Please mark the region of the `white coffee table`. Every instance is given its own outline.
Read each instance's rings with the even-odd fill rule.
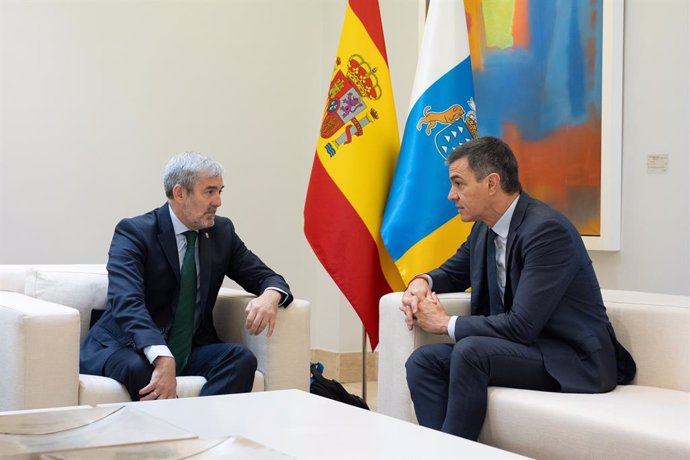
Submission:
[[[348,459],[376,458],[380,459],[469,458],[524,458],[519,455],[429,429],[380,414],[360,409],[297,390],[285,390],[232,395],[132,403],[139,410],[163,419],[174,425],[202,437],[242,436],[293,457],[307,459],[339,458]]]

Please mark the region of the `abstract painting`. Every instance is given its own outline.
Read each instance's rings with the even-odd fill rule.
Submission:
[[[564,213],[576,226],[590,249],[619,250],[620,218],[620,175],[622,51],[622,3],[614,0],[465,0],[472,61],[479,134],[501,137],[510,145],[518,158],[521,182],[526,192]]]

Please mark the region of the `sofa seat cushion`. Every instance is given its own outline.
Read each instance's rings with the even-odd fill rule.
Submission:
[[[111,378],[93,375],[83,374],[79,374],[79,393],[78,398],[79,400],[78,405],[92,405],[125,402],[131,401],[128,393],[123,385]]]
[[[79,374],[79,405],[92,405],[125,402],[130,402],[130,397],[124,386],[115,380],[107,377],[84,374]],[[198,396],[202,387],[206,382],[206,378],[199,376],[183,376],[177,378],[177,393],[180,398],[193,397]],[[256,370],[252,391],[264,391],[264,375],[260,372]]]
[[[618,458],[635,459],[690,458],[690,393],[647,386],[630,385],[617,387],[613,392],[601,394],[564,394],[494,387],[489,388],[489,401],[486,420],[479,441],[490,445],[536,458],[562,459],[573,458],[576,451],[578,458]],[[568,439],[567,448],[556,440]]]

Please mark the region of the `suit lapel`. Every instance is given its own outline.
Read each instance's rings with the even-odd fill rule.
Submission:
[[[512,305],[512,288],[510,274],[511,272],[513,248],[516,236],[523,221],[525,216],[527,207],[532,200],[530,196],[523,191],[522,191],[511,220],[510,227],[506,244],[506,281],[504,297],[504,302],[507,311]]]
[[[158,239],[164,254],[170,266],[178,281],[180,280],[180,265],[177,244],[172,223],[170,216],[169,205],[167,203],[156,211],[158,224]]]
[[[506,245],[506,267],[509,268],[512,257],[512,250],[517,232],[524,219],[527,208],[532,199],[525,192],[521,192],[521,194],[512,217]]]

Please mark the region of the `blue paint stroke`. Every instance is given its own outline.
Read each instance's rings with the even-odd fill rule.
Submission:
[[[503,136],[503,126],[507,123],[515,124],[525,140],[539,140],[547,137],[556,130],[564,126],[586,123],[591,115],[590,107],[601,113],[601,61],[603,0],[599,0],[592,6],[590,0],[532,0],[528,6],[530,44],[528,48],[484,49],[484,71],[474,71],[475,97],[481,135]],[[593,83],[588,81],[587,44],[589,39],[594,39],[596,51]],[[590,25],[592,13],[599,19],[595,26]]]

